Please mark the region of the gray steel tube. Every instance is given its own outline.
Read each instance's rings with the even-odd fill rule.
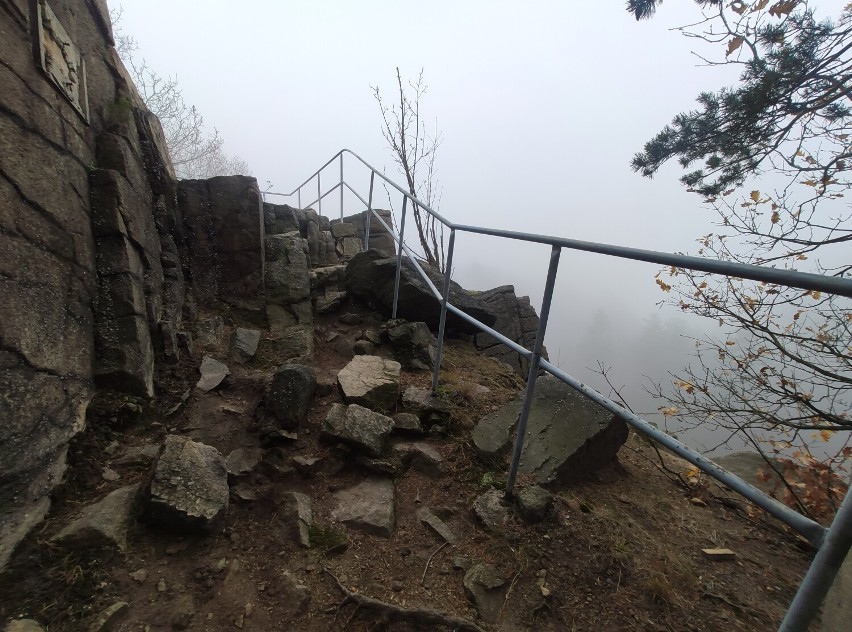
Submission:
[[[401,214],[401,218],[397,254],[392,311],[392,317],[394,320],[397,316],[398,300],[403,250],[401,243],[404,241],[404,235],[406,216],[406,211],[408,198],[403,195],[403,200]]]
[[[779,632],[805,632],[816,615],[837,574],[844,562],[852,545],[852,489],[849,489],[841,505],[825,538],[797,592],[779,628]],[[852,622],[848,622],[851,628]]]
[[[516,479],[525,437],[528,418],[530,413],[546,330],[561,250],[558,246],[552,248],[540,314],[540,320],[536,338],[531,358],[524,401],[518,423],[506,488],[506,497],[511,497]]]
[[[439,321],[439,327],[438,342],[432,384],[432,394],[435,395],[437,391],[438,383],[443,351],[446,320],[448,299],[450,290],[452,264],[454,251],[455,239],[455,231],[451,229],[450,233],[448,251],[444,276],[444,284],[441,302],[441,311]]]

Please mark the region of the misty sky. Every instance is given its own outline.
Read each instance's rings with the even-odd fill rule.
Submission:
[[[712,231],[712,214],[677,182],[680,171],[674,164],[649,181],[629,170],[630,157],[679,112],[693,107],[698,92],[733,84],[738,74],[730,67],[702,68],[690,52],[702,44],[670,29],[697,20],[699,12],[693,1],[665,2],[653,20],[637,23],[620,0],[603,2],[401,1],[314,1],[306,2],[123,0],[122,29],[139,41],[140,53],[159,74],[178,77],[186,102],[195,105],[226,140],[226,151],[245,159],[263,188],[288,192],[343,147],[351,148],[401,182],[380,132],[381,119],[370,86],[377,84],[388,99],[394,97],[396,65],[412,80],[423,67],[429,88],[420,106],[428,120],[436,119],[443,139],[436,166],[443,194],[439,210],[452,221],[661,250],[694,252],[694,238]],[[553,359],[569,372],[595,383],[584,367],[602,359],[641,411],[658,407],[641,396],[642,374],[660,378],[683,365],[692,343],[679,335],[700,332],[701,321],[655,305],[663,296],[653,279],[658,267],[563,251],[547,343]],[[512,283],[539,308],[550,248],[462,235],[457,236],[454,278],[472,290]],[[836,17],[845,1],[818,2],[817,15]],[[336,194],[322,211],[333,216],[339,213]],[[696,49],[717,59],[724,50],[719,46]],[[366,197],[367,179],[350,180]],[[364,210],[353,205],[346,213]]]

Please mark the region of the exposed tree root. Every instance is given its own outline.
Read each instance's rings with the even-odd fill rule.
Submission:
[[[337,607],[338,610],[348,604],[355,604],[357,608],[369,609],[379,614],[386,620],[395,619],[402,619],[435,626],[440,625],[456,631],[469,632],[486,632],[474,623],[468,620],[444,614],[435,610],[420,608],[405,608],[352,592],[342,585],[338,578],[326,568],[322,568],[324,572],[332,578],[340,591],[344,594],[344,598]]]

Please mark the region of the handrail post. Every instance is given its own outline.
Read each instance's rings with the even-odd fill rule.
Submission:
[[[299,210],[302,210],[301,197],[301,187],[300,187],[297,192],[299,194],[297,195],[298,201],[298,206]]]
[[[561,247],[553,245],[552,249],[540,315],[540,320],[535,343],[532,351],[525,395],[521,412],[518,422],[511,463],[506,486],[505,498],[511,498],[517,475],[521,454],[523,449],[527,423],[531,408],[547,324],[561,251]]]
[[[370,184],[368,202],[368,207],[366,213],[364,248],[365,251],[369,249],[369,241],[371,225],[372,208],[372,204],[374,185],[375,172],[371,170]]]
[[[444,340],[448,298],[449,296],[454,248],[455,234],[455,229],[451,229],[450,233],[447,257],[444,275],[444,284],[441,302],[441,311],[439,325],[438,344],[436,353],[432,384],[432,394],[435,395],[437,391],[439,374],[441,365]]]
[[[779,628],[779,632],[805,632],[818,611],[840,568],[848,556],[852,542],[852,490],[848,490],[846,495],[830,527],[820,548],[816,554]]]
[[[343,154],[341,151],[340,156],[340,219],[343,220],[344,210],[344,173],[343,158]]]
[[[406,214],[406,210],[408,198],[407,196],[403,196],[400,227],[399,234],[399,240],[395,275],[394,290],[392,312],[392,319],[397,318],[397,313],[399,290],[403,249],[404,235]]]
[[[321,175],[318,171],[317,176],[317,187],[318,207],[318,211],[319,215],[322,215],[322,205],[321,182]]]

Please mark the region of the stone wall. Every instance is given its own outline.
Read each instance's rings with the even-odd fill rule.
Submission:
[[[228,176],[201,180],[183,180],[178,183],[178,204],[187,233],[189,273],[193,280],[193,290],[196,300],[201,303],[208,303],[218,299],[255,299],[264,293],[264,229],[262,201],[256,178],[241,176]]]
[[[115,52],[107,9],[104,0],[38,0],[0,0],[0,297],[0,475],[0,569],[16,544],[49,508],[49,493],[63,476],[68,441],[84,427],[86,410],[94,387],[100,384],[151,397],[155,350],[161,346],[160,330],[179,325],[183,302],[183,273],[179,264],[180,223],[175,207],[173,172],[166,153],[159,122],[145,110]],[[41,66],[34,49],[41,11],[43,28],[70,39],[84,61],[86,88],[77,108]]]

